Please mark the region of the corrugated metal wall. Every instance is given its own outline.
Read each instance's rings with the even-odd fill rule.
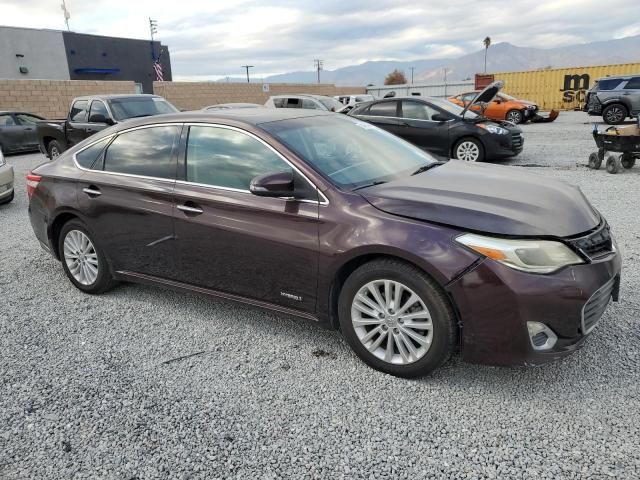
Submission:
[[[611,65],[587,67],[573,67],[569,68],[519,72],[506,72],[494,74],[496,80],[501,80],[505,81],[504,92],[519,98],[531,100],[539,104],[541,109],[545,110],[556,109],[573,109],[580,106],[584,103],[585,91],[591,87],[597,79],[609,75],[640,74],[640,63]]]
[[[432,84],[426,83],[422,83],[399,85],[379,86],[367,87],[367,93],[379,98],[381,98],[388,93],[392,91],[396,91],[396,96],[410,96],[414,93],[418,93],[422,96],[443,97],[451,96],[474,90],[474,81],[461,81],[463,82],[442,83]]]

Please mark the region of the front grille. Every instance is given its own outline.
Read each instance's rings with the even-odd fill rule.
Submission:
[[[594,293],[587,302],[583,308],[582,315],[582,331],[583,335],[590,333],[596,325],[603,314],[611,298],[618,279],[618,277],[614,277]]]
[[[519,133],[513,133],[512,136],[512,145],[515,150],[522,150],[523,146],[523,139],[521,134]]]
[[[613,245],[609,226],[605,223],[595,231],[583,237],[569,240],[571,244],[585,255],[591,259],[596,259],[607,255],[613,252]]]

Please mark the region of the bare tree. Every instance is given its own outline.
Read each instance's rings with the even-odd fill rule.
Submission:
[[[491,44],[491,38],[488,36],[484,38],[483,43],[485,47],[484,64],[484,73],[486,73],[487,69],[487,51]]]
[[[405,75],[401,70],[395,69],[385,77],[384,84],[387,85],[392,85],[407,84],[407,79]]]

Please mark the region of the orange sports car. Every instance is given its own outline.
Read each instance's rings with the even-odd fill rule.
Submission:
[[[538,116],[538,106],[534,103],[529,101],[516,99],[516,98],[501,92],[499,92],[487,106],[483,113],[484,116],[493,120],[506,120],[516,124],[524,123],[533,119]],[[479,91],[472,91],[448,98],[448,100],[462,107],[473,101]],[[477,113],[482,111],[482,105],[472,105],[469,109]]]

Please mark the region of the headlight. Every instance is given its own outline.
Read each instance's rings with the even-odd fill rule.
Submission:
[[[583,259],[561,242],[542,240],[513,240],[489,237],[473,234],[465,234],[455,239],[460,243],[481,254],[515,269],[533,273],[551,273],[565,266],[584,263]]]
[[[491,133],[496,134],[501,134],[505,135],[509,133],[509,131],[508,130],[496,125],[490,124],[479,123],[478,126],[486,130]]]
[[[538,108],[537,107],[536,105],[528,105],[526,108],[530,110],[534,110]]]

